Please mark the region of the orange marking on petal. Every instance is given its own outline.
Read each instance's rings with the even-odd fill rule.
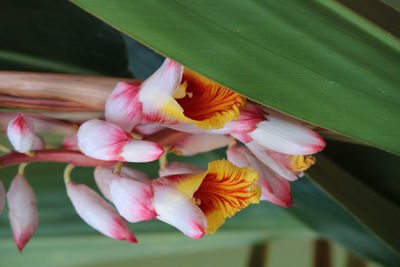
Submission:
[[[256,183],[258,178],[258,174],[250,168],[240,168],[225,160],[210,162],[207,173],[200,186],[194,194],[193,197],[195,201],[207,217],[207,233],[213,233],[225,222],[226,218],[230,218],[237,212],[253,203],[259,203],[261,193],[261,189]]]
[[[183,112],[185,116],[193,121],[199,128],[208,129],[224,128],[225,123],[238,118],[240,107],[244,105],[245,101],[245,98],[223,86],[204,77],[189,69],[185,69],[182,80],[183,83],[187,82],[186,92],[186,96],[176,100],[183,109]]]

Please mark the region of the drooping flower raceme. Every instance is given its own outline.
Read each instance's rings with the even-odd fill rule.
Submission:
[[[8,124],[7,135],[14,149],[27,155],[12,152],[0,158],[9,165],[16,163],[35,161],[59,161],[77,165],[95,166],[94,179],[105,200],[87,185],[74,183],[69,176],[72,165],[67,166],[65,180],[67,194],[79,216],[88,224],[103,234],[114,239],[136,242],[136,238],[130,230],[126,221],[133,223],[157,219],[172,225],[189,237],[197,239],[208,233],[213,233],[230,217],[250,204],[265,200],[283,207],[291,206],[290,182],[302,176],[304,171],[316,162],[312,155],[322,150],[326,144],[318,134],[303,123],[252,102],[231,90],[189,69],[170,59],[166,59],[160,68],[144,82],[119,82],[106,100],[104,122],[98,115],[82,123],[82,116],[72,122],[50,119],[40,114],[0,113],[0,128]],[[38,222],[35,194],[20,171],[8,191],[7,196],[10,211],[9,215],[15,241],[20,251],[31,237]],[[183,156],[190,156],[228,146],[227,155],[229,161],[223,160],[210,162],[207,170],[179,162],[167,163],[167,153],[171,152]],[[122,166],[123,162],[148,162],[160,159],[159,178],[153,180],[144,173]],[[62,149],[49,149],[36,133],[54,132],[63,136]],[[0,181],[0,213],[4,204],[4,191]],[[6,153],[8,148],[0,147]]]

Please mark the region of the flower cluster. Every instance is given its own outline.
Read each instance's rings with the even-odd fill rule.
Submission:
[[[93,119],[77,124],[48,118],[40,114],[0,113],[0,125],[7,120],[7,136],[15,151],[0,157],[0,164],[4,166],[21,163],[18,173],[13,180],[7,194],[0,180],[0,213],[7,197],[11,227],[17,247],[22,250],[33,234],[39,221],[35,194],[24,176],[24,168],[29,161],[56,161],[69,163],[64,173],[67,194],[78,215],[88,224],[103,234],[114,239],[138,242],[127,224],[156,219],[168,223],[189,237],[197,239],[208,233],[214,233],[228,218],[249,205],[264,200],[286,208],[292,204],[290,182],[295,180],[316,161],[312,155],[322,150],[326,143],[317,133],[295,120],[246,99],[242,96],[167,58],[160,68],[151,76],[141,83],[119,82],[106,100],[104,120]],[[213,150],[227,146],[227,159],[210,162],[207,169],[178,162],[167,162],[167,153],[188,156]],[[85,184],[78,184],[70,178],[74,165],[95,166],[94,178],[102,196]],[[150,162],[158,159],[160,163],[159,177],[153,180],[146,174],[122,165],[126,162]],[[49,148],[38,135],[44,132],[51,132],[64,135],[63,149]]]

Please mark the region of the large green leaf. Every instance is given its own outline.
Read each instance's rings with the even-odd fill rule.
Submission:
[[[177,0],[173,1],[150,0],[146,1],[73,0],[74,3],[118,29],[163,54],[173,58],[203,74],[257,101],[297,117],[393,152],[400,153],[400,141],[398,143],[400,114],[400,76],[397,72],[400,68],[400,41],[335,1],[302,0],[294,1],[209,1],[200,0],[192,1]]]
[[[21,70],[87,74],[96,74],[120,76],[128,75],[127,68],[126,47],[120,33],[101,21],[95,20],[91,16],[74,5],[66,1],[47,1],[43,0],[31,1],[24,0],[18,1],[7,0],[1,2],[2,8],[0,12],[0,69],[13,70]]]

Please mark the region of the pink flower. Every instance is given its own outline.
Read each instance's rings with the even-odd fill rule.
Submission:
[[[94,120],[90,120],[81,125],[77,133],[78,145],[81,151],[86,155],[97,159],[114,161],[143,162],[147,162],[155,160],[161,157],[164,152],[161,146],[152,142],[133,139],[129,133],[115,125],[111,123],[95,119]]]
[[[7,135],[9,139],[11,144],[15,150],[21,153],[26,153],[31,150],[35,140],[36,136],[31,127],[28,123],[24,117],[22,113],[18,113],[14,119],[9,122],[7,129]]]
[[[111,169],[102,167],[97,167],[95,173],[96,181],[105,196],[112,201],[121,216],[131,223],[154,219],[156,216],[153,205],[153,191],[151,185],[151,180],[144,174],[127,168],[123,168],[120,174],[113,173]]]
[[[287,207],[292,204],[292,199],[290,191],[290,187],[289,182],[281,177],[257,159],[253,155],[246,147],[240,145],[236,145],[231,147],[227,150],[227,156],[229,161],[236,165],[240,167],[250,167],[256,171],[259,175],[258,183],[262,189],[261,200],[265,200],[273,203],[280,206]]]
[[[256,129],[249,133],[248,134],[254,141],[266,149],[282,153],[293,155],[307,155],[316,153],[322,150],[326,146],[325,142],[320,135],[303,125],[299,122],[291,118],[273,111],[269,111],[269,114],[266,115],[266,120],[258,123]]]
[[[132,243],[138,243],[135,237],[124,220],[109,203],[102,198],[94,191],[84,184],[77,184],[70,181],[66,183],[67,193],[78,215],[89,225],[103,234],[111,238],[118,240],[125,240]]]
[[[138,97],[140,86],[140,84],[135,84],[123,82],[119,82],[106,101],[105,110],[105,116],[106,120],[115,124],[127,131],[131,131],[134,127],[140,123],[142,118],[142,105],[139,101]]]
[[[9,218],[13,234],[14,240],[20,252],[21,252],[26,244],[30,239],[34,233],[39,221],[39,218],[37,208],[37,202],[35,194],[33,190],[23,175],[17,174],[13,180],[7,194],[7,199],[9,210]]]
[[[99,189],[102,193],[105,198],[112,202],[112,199],[110,193],[110,184],[114,176],[113,173],[113,169],[109,167],[97,166],[94,172],[95,181]],[[148,181],[151,179],[146,174],[136,170],[126,167],[122,167],[121,171],[121,175],[128,178],[141,181]]]

